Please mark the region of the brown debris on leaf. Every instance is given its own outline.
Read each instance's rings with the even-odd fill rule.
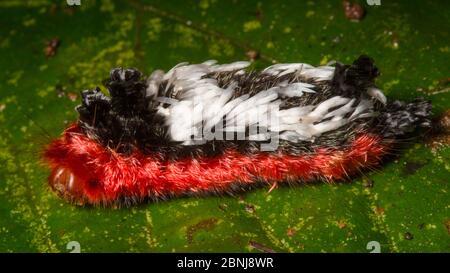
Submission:
[[[267,253],[277,253],[274,250],[262,244],[251,240],[250,242],[249,240],[249,245],[254,248],[262,252]]]
[[[249,60],[253,62],[254,61],[258,59],[259,59],[259,52],[255,50],[249,50],[246,52],[246,56],[250,59]]]
[[[384,215],[385,209],[381,207],[376,207],[375,209],[375,213],[379,216],[380,216]]]
[[[450,109],[446,110],[446,111],[433,121],[432,131],[427,139],[426,144],[434,152],[439,149],[446,146],[450,146]]]
[[[287,236],[291,237],[295,235],[297,231],[293,228],[288,228],[286,233],[287,235]]]
[[[431,148],[432,151],[435,152],[440,149],[446,146],[449,146],[450,144],[450,134],[448,133],[446,134],[438,134],[431,137],[426,143],[427,146]]]
[[[49,41],[48,41],[46,46],[44,50],[46,57],[52,57],[56,54],[57,50],[60,45],[61,42],[59,38],[54,38]]]
[[[67,92],[67,97],[73,102],[75,102],[77,100],[78,96],[76,93],[70,92],[68,94]]]
[[[196,233],[201,230],[208,231],[212,230],[217,224],[218,223],[218,219],[214,218],[210,218],[201,221],[196,224],[192,225],[187,228],[186,235],[187,240],[188,244],[192,244]]]
[[[450,235],[450,219],[449,219],[445,222],[445,226],[449,235]]]
[[[258,6],[254,14],[254,16],[255,16],[257,20],[262,21],[264,17],[264,14],[262,8]]]
[[[365,11],[364,7],[357,3],[353,3],[348,0],[345,0],[341,3],[343,3],[344,10],[346,18],[352,21],[358,22],[358,21],[362,20],[365,15]]]
[[[441,132],[450,133],[450,109],[447,109],[438,119],[436,122],[436,126],[439,131]]]
[[[338,222],[337,225],[339,229],[343,229],[347,227],[347,223],[343,220],[342,220]]]

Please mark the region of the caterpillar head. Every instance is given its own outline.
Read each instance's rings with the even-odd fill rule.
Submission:
[[[116,193],[120,192],[121,183],[136,181],[136,170],[131,170],[133,156],[137,156],[145,144],[139,141],[143,138],[148,139],[148,135],[153,132],[147,121],[152,120],[152,113],[148,108],[148,100],[146,96],[146,82],[141,80],[142,74],[135,69],[126,69],[116,68],[111,71],[109,81],[105,84],[111,96],[105,96],[98,87],[92,90],[81,91],[81,105],[77,106],[76,110],[79,114],[79,120],[64,131],[63,135],[58,139],[54,141],[45,149],[44,157],[50,165],[52,170],[49,180],[50,188],[64,198],[78,204],[92,203],[97,204],[108,202],[121,197]],[[106,192],[105,187],[106,184],[118,186],[111,187]]]

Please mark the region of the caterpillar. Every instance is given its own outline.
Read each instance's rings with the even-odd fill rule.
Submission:
[[[337,62],[333,65],[315,67],[304,63],[275,64],[260,71],[248,70],[249,62],[236,62],[229,64],[217,64],[214,60],[198,64],[180,63],[165,73],[158,69],[146,78],[136,69],[111,69],[109,81],[104,82],[110,96],[105,95],[99,87],[81,92],[81,104],[75,108],[80,118],[65,130],[60,138],[54,140],[44,148],[43,157],[50,168],[49,187],[64,199],[79,205],[128,206],[146,201],[164,200],[173,197],[215,194],[231,194],[266,185],[271,190],[280,184],[297,184],[318,181],[330,182],[347,180],[367,169],[378,166],[393,147],[405,136],[419,127],[430,127],[431,103],[421,98],[409,102],[389,101],[375,83],[375,78],[380,74],[371,57],[362,55],[350,65]]]

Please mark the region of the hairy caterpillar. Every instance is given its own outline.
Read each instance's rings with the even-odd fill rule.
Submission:
[[[273,188],[279,183],[299,183],[317,180],[330,181],[345,180],[365,169],[379,164],[383,157],[402,136],[418,127],[430,127],[431,104],[421,99],[408,103],[397,101],[389,102],[373,81],[380,73],[368,56],[361,56],[349,66],[338,63],[333,66],[314,67],[303,63],[275,64],[259,72],[246,70],[249,62],[240,62],[218,65],[213,61],[191,65],[183,62],[166,73],[157,69],[146,79],[135,69],[112,69],[107,86],[110,96],[106,96],[98,89],[82,91],[82,103],[76,108],[80,119],[64,131],[63,135],[45,148],[44,155],[52,170],[49,180],[50,187],[61,196],[77,204],[129,205],[148,200],[156,200],[176,196],[216,193],[232,193],[265,184]]]

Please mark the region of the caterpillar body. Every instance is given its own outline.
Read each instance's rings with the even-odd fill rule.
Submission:
[[[295,184],[320,180],[329,182],[346,180],[366,169],[380,164],[383,158],[401,138],[418,127],[430,127],[431,103],[422,99],[416,99],[411,102],[389,101],[374,82],[379,73],[371,58],[362,56],[349,65],[337,63],[333,66],[314,67],[303,63],[275,64],[261,71],[248,71],[249,62],[238,62],[220,65],[212,61],[196,64],[181,63],[166,73],[157,69],[147,79],[136,69],[114,68],[106,85],[110,96],[104,95],[99,88],[82,91],[82,103],[75,109],[79,114],[79,120],[67,128],[59,139],[54,140],[44,149],[44,157],[52,170],[49,179],[49,186],[62,197],[77,204],[110,205],[130,205],[149,200],[159,200],[177,196],[233,193],[264,185],[272,189],[279,184]]]

